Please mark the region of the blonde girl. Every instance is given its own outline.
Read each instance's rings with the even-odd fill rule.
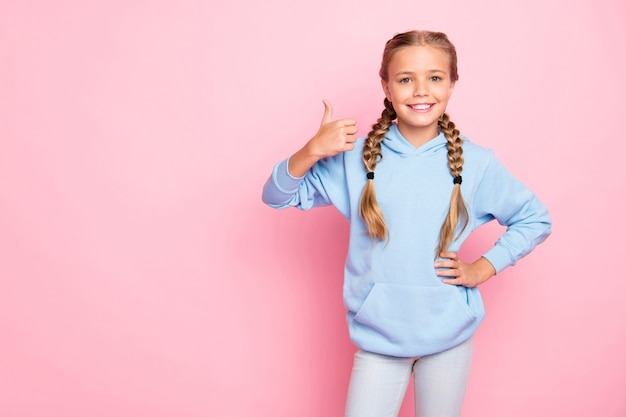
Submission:
[[[350,336],[357,347],[346,404],[346,417],[382,417],[397,415],[411,376],[415,381],[416,417],[459,417],[468,379],[473,349],[473,336],[485,314],[478,286],[531,251],[550,234],[551,220],[547,209],[528,188],[507,171],[490,150],[480,147],[462,136],[445,110],[458,78],[456,50],[445,34],[437,32],[412,31],[396,35],[386,43],[379,74],[384,95],[384,110],[367,137],[358,139],[355,119],[333,120],[331,104],[324,100],[325,111],[319,130],[300,150],[276,165],[263,190],[263,201],[275,208],[297,207],[304,210],[332,204],[350,221],[350,240],[344,272],[344,299]],[[456,253],[473,229],[495,219],[507,229],[488,251],[474,262],[463,262]]]

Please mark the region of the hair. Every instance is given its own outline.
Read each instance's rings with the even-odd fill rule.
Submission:
[[[444,33],[425,31],[411,31],[397,34],[387,42],[384,50],[379,74],[382,80],[389,81],[388,68],[391,60],[396,52],[402,48],[410,46],[429,46],[437,48],[446,54],[449,60],[450,68],[450,78],[452,82],[458,81],[457,58],[455,48]],[[468,212],[462,197],[460,183],[454,181],[449,210],[440,230],[439,241],[435,256],[448,250],[450,243],[457,238],[455,232],[460,225],[459,236],[465,229],[469,220]],[[377,164],[382,158],[381,143],[397,116],[392,104],[386,97],[384,103],[384,109],[378,121],[374,124],[365,141],[362,158],[365,168],[367,172],[374,172]],[[390,236],[380,207],[377,202],[373,179],[367,179],[362,193],[360,203],[360,214],[366,225],[369,236],[373,239],[385,240]],[[460,176],[463,168],[463,141],[458,130],[445,112],[439,119],[438,126],[447,139],[448,163],[450,173],[453,178]]]

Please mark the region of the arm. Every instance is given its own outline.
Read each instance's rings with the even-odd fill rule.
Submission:
[[[484,173],[473,200],[473,215],[477,217],[477,224],[482,224],[490,220],[495,219],[507,228],[492,248],[474,263],[466,264],[453,252],[441,253],[442,260],[435,263],[435,268],[450,268],[437,271],[437,275],[443,276],[443,283],[473,287],[481,284],[508,266],[513,265],[547,238],[551,232],[551,218],[547,209],[530,190],[506,170],[498,160],[492,157]]]
[[[329,102],[323,100],[325,110],[319,130],[302,148],[285,161],[281,162],[275,167],[272,175],[266,183],[263,192],[263,201],[270,206],[278,208],[298,204],[292,200],[304,178],[314,165],[322,159],[334,156],[346,151],[353,150],[357,132],[356,120],[350,119],[332,120],[332,108]]]
[[[477,216],[482,219],[488,218],[497,220],[499,224],[506,226],[506,230],[498,239],[492,248],[483,255],[494,267],[497,273],[509,266],[515,265],[519,260],[528,254],[551,234],[552,220],[547,207],[539,200],[535,194],[510,173],[494,156],[486,170],[482,181],[476,193],[475,203]]]

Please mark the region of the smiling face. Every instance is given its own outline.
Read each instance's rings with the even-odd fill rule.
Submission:
[[[381,81],[386,98],[392,103],[397,115],[399,129],[402,135],[416,147],[420,146],[438,135],[438,119],[445,112],[448,101],[453,91],[455,83],[450,73],[451,69],[450,60],[447,54],[440,49],[430,46],[405,46],[395,51],[389,62],[386,76]]]

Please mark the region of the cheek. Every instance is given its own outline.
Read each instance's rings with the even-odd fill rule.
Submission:
[[[411,86],[407,84],[408,85],[404,85],[396,86],[390,90],[391,92],[391,96],[395,97],[397,99],[401,99],[412,96],[413,94],[413,90]]]
[[[400,95],[397,89],[389,89],[388,91],[387,89],[386,95],[387,99],[392,102],[399,100]]]
[[[453,90],[452,88],[449,88],[445,87],[447,88],[442,88],[439,95],[442,99],[446,101],[449,100],[452,94]]]

